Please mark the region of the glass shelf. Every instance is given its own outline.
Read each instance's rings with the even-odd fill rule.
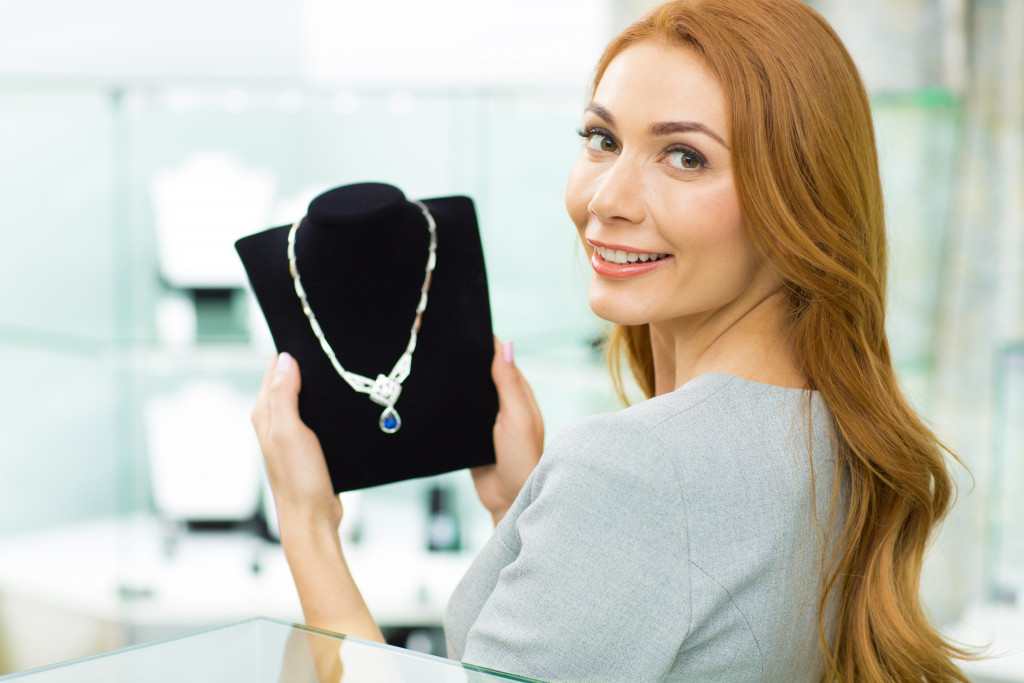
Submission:
[[[188,681],[192,683],[223,683],[231,681],[254,683],[286,681],[290,683],[348,683],[357,681],[439,683],[534,680],[488,670],[425,654],[263,617],[258,617],[167,641],[136,646],[108,653],[2,677],[2,681],[15,680],[36,683],[111,683],[145,681],[153,683]]]

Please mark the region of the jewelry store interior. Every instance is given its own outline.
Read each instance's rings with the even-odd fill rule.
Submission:
[[[0,675],[201,631],[260,616],[290,624],[304,619],[279,540],[270,492],[249,414],[275,344],[234,246],[236,239],[301,219],[312,199],[332,188],[369,181],[392,184],[412,199],[464,196],[473,199],[482,243],[494,332],[515,342],[516,361],[535,390],[549,438],[582,417],[619,408],[599,346],[607,331],[586,306],[589,267],[564,206],[565,179],[580,147],[578,128],[593,64],[607,40],[654,3],[644,0],[334,2],[327,0],[18,3],[0,0],[0,203],[6,247],[0,257],[0,373]],[[948,635],[1003,655],[964,668],[978,681],[1024,681],[1024,616],[1024,46],[1024,4],[1015,0],[869,0],[864,3],[810,1],[834,25],[863,72],[873,103],[891,243],[888,326],[897,372],[912,403],[966,466],[953,468],[959,500],[927,554],[921,589],[930,614]],[[390,644],[444,657],[441,618],[450,593],[494,527],[465,469],[342,493],[345,514],[340,531],[353,575]],[[386,243],[377,254],[338,254],[338,260],[388,257]],[[443,226],[439,226],[438,263],[444,259]]]

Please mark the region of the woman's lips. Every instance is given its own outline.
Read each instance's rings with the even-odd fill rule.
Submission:
[[[673,256],[669,255],[654,261],[621,264],[605,261],[600,255],[595,247],[592,252],[591,263],[593,270],[600,275],[611,278],[629,278],[650,272],[673,260]]]

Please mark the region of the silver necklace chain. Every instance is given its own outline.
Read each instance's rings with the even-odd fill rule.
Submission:
[[[420,201],[412,200],[420,209],[427,222],[430,235],[429,250],[420,299],[416,309],[416,316],[412,325],[408,345],[388,375],[379,374],[375,380],[347,370],[340,364],[334,351],[327,340],[309,302],[298,270],[295,246],[297,230],[303,219],[292,224],[288,236],[288,260],[295,291],[314,335],[336,371],[356,392],[369,394],[370,400],[385,407],[378,422],[381,431],[391,434],[398,431],[401,426],[401,419],[394,407],[401,393],[402,383],[410,376],[412,356],[415,350],[423,313],[426,309],[430,284],[436,261],[437,236],[435,222],[427,207]]]

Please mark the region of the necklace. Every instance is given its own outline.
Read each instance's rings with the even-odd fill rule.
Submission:
[[[421,293],[407,346],[388,375],[379,374],[375,380],[347,370],[341,365],[326,338],[310,305],[299,274],[295,249],[296,232],[303,219],[294,223],[289,230],[287,254],[295,291],[314,334],[336,371],[356,392],[369,394],[370,400],[384,407],[378,422],[380,429],[389,434],[397,432],[401,426],[401,419],[394,407],[401,393],[402,383],[410,375],[412,355],[415,350],[423,312],[427,305],[428,293],[435,264],[437,242],[435,221],[426,206],[420,201],[412,200],[420,209],[427,222],[430,235],[429,251]]]

